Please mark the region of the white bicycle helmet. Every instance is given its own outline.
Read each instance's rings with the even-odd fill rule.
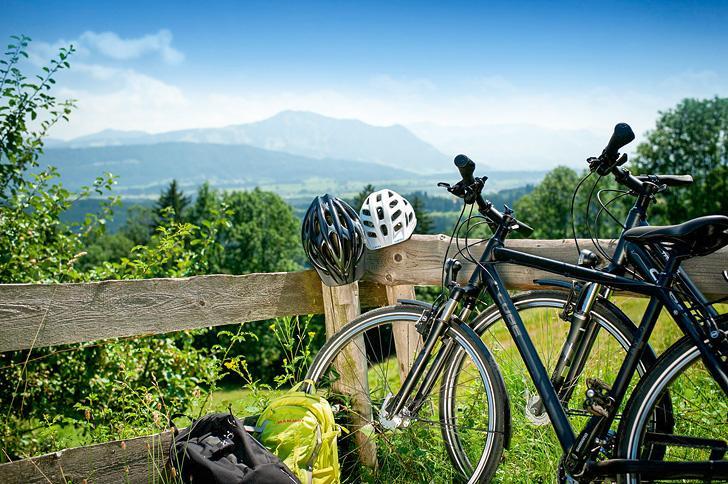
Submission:
[[[410,238],[416,226],[416,216],[413,208],[407,200],[392,190],[384,189],[372,193],[365,200],[360,211],[360,218],[364,227],[366,245],[371,250],[379,249],[402,242]]]

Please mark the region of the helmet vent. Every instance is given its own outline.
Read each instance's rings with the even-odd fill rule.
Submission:
[[[371,216],[371,212],[367,209],[362,209],[362,211],[363,215],[370,216]]]
[[[362,222],[365,226],[373,228],[374,226],[372,222],[368,220],[365,220]]]
[[[383,207],[377,207],[377,216],[378,220],[383,220],[384,218],[384,212],[382,208]]]
[[[390,208],[394,208],[398,203],[399,202],[395,199],[394,199],[390,201],[389,206]]]
[[[367,232],[367,236],[370,237],[376,238],[376,234],[372,232]]]
[[[408,217],[408,221],[411,222],[414,216],[414,213],[410,213]]]
[[[382,197],[381,193],[379,193],[376,198],[377,203],[378,202],[381,202],[382,198]]]
[[[392,215],[392,220],[395,220],[399,218],[402,213],[402,211],[400,210],[396,210]]]
[[[401,230],[402,228],[402,222],[398,223],[393,227],[393,229],[395,232]]]
[[[380,224],[380,229],[383,235],[386,236],[388,235],[388,230],[386,226],[387,225],[382,224],[381,226]]]

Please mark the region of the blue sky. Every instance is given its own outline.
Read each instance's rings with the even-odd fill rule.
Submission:
[[[728,2],[487,2],[186,2],[53,2],[4,0],[0,20],[0,38],[21,32],[33,37],[32,59],[38,64],[60,45],[72,42],[79,47],[72,70],[59,79],[59,93],[79,100],[79,108],[70,124],[59,127],[53,135],[67,138],[107,128],[155,131],[225,125],[262,119],[284,109],[310,110],[337,117],[357,118],[378,125],[398,123],[433,131],[432,126],[529,126],[600,133],[618,121],[630,121],[640,133],[653,126],[657,110],[669,108],[685,96],[728,95]]]

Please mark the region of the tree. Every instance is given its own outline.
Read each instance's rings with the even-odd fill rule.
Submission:
[[[416,195],[410,199],[410,202],[417,218],[417,225],[414,233],[419,234],[433,234],[434,224],[430,215],[426,209],[422,200],[419,196]]]
[[[155,213],[157,217],[157,226],[166,220],[170,220],[176,223],[180,223],[184,221],[185,217],[185,211],[190,203],[190,197],[186,196],[178,187],[176,180],[174,178],[167,188],[161,192],[159,199],[156,204],[155,209]]]
[[[637,147],[637,155],[633,162],[634,172],[642,174],[691,174],[695,181],[690,187],[673,188],[662,194],[659,204],[654,205],[650,219],[654,222],[665,223],[679,223],[694,217],[710,214],[728,214],[728,98],[715,97],[711,99],[685,99],[674,108],[661,113],[654,130],[647,133],[646,140]]]
[[[376,190],[375,186],[371,184],[366,184],[362,189],[355,197],[347,202],[351,205],[354,210],[358,212],[361,208],[364,202],[368,196]]]
[[[535,228],[532,238],[556,239],[568,237],[571,233],[571,221],[570,210],[573,191],[579,180],[577,173],[571,169],[563,166],[556,168],[549,172],[534,190],[517,201],[515,205],[516,216]]]
[[[209,182],[206,181],[199,187],[195,201],[189,211],[189,219],[194,223],[199,224],[200,221],[209,220],[214,217],[214,212],[220,208],[220,198],[218,192],[210,186]]]
[[[78,193],[72,193],[62,185],[54,167],[39,167],[37,162],[48,129],[56,122],[67,119],[73,105],[71,101],[59,102],[51,95],[55,72],[69,67],[68,58],[73,49],[65,47],[34,82],[22,74],[18,61],[23,58],[30,39],[16,36],[0,63],[0,282],[60,282],[159,276],[184,276],[205,271],[205,254],[216,238],[217,222],[200,228],[185,224],[171,224],[153,238],[152,247],[136,247],[118,262],[86,270],[79,267],[89,243],[101,234],[117,197],[106,197],[99,214],[88,214],[80,225],[69,225],[60,218],[75,201],[106,195],[111,189],[113,177],[109,175],[97,179]],[[166,419],[159,417],[162,408],[186,408],[201,383],[211,380],[216,373],[216,361],[191,347],[192,335],[183,331],[172,337],[158,336],[88,345],[78,344],[3,353],[0,357],[0,462],[55,449],[60,444],[55,428],[59,425],[83,428],[85,441],[106,440],[136,431],[153,432],[166,426]]]
[[[61,120],[66,120],[74,107],[74,100],[59,101],[48,92],[55,83],[55,75],[60,71],[70,67],[68,60],[75,50],[73,46],[63,47],[49,65],[42,68],[42,73],[29,80],[18,67],[21,60],[28,57],[26,50],[31,39],[22,35],[11,37],[11,44],[7,46],[5,57],[0,64],[0,207],[9,204],[8,198],[13,196],[29,182],[25,170],[38,166],[38,158],[42,152],[44,138],[51,127]]]
[[[222,196],[222,203],[226,206],[229,213],[230,226],[221,232],[221,242],[224,248],[223,270],[236,274],[242,274],[254,272],[271,272],[297,270],[302,260],[302,252],[300,238],[300,224],[289,205],[279,196],[271,192],[266,192],[257,188],[251,191],[232,192]]]

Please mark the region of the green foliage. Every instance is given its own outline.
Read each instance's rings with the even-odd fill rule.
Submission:
[[[118,261],[87,270],[81,265],[88,244],[104,235],[104,228],[117,199],[107,195],[114,181],[110,175],[99,178],[78,193],[72,193],[63,187],[54,168],[37,169],[37,161],[47,129],[60,119],[67,119],[73,103],[58,103],[50,94],[54,73],[69,66],[67,59],[73,48],[63,49],[35,84],[27,81],[18,66],[30,39],[19,37],[0,64],[0,219],[0,282],[59,282],[163,276],[185,276],[209,270],[207,254],[216,247],[218,230],[225,225],[224,214],[211,212],[211,218],[199,226],[173,222],[157,231],[148,245],[135,247]],[[218,376],[216,356],[207,351],[193,348],[194,334],[183,332],[175,335],[46,348],[0,354],[0,415],[2,426],[0,460],[41,452],[64,444],[57,439],[64,428],[74,427],[83,430],[85,442],[99,441],[165,425],[161,415],[165,408],[184,409],[202,386],[213,387]],[[70,226],[62,222],[61,217],[73,203],[91,196],[105,197],[98,214],[89,214],[82,223]],[[135,234],[130,230],[128,240],[134,242]]]
[[[367,197],[377,189],[371,184],[366,184],[362,189],[353,199],[347,201],[355,211],[359,211]]]
[[[418,196],[411,197],[411,204],[416,216],[417,222],[415,230],[415,234],[429,234],[433,233],[434,225],[432,218],[429,213],[425,210],[424,203]]]
[[[529,194],[523,197],[515,204],[516,216],[535,228],[532,238],[554,239],[567,237],[571,230],[571,221],[570,210],[573,191],[579,181],[579,177],[574,170],[566,167],[557,167],[546,175],[543,181]]]
[[[530,238],[553,239],[572,238],[575,230],[578,238],[604,238],[618,236],[621,226],[604,212],[600,213],[601,206],[598,201],[599,190],[606,190],[600,197],[605,204],[620,193],[611,192],[618,187],[611,177],[599,177],[593,174],[587,178],[579,188],[573,203],[573,217],[572,213],[572,200],[578,184],[588,172],[579,175],[572,169],[565,167],[557,167],[546,174],[545,179],[530,192],[520,198],[515,204],[516,216],[536,229]],[[617,203],[608,206],[609,211],[621,222],[625,216],[625,204]],[[622,200],[632,200],[628,197]]]
[[[43,140],[49,129],[61,119],[67,120],[74,105],[72,99],[60,102],[48,92],[55,83],[54,76],[60,71],[69,67],[68,58],[75,50],[73,46],[61,48],[57,57],[51,60],[48,66],[42,67],[42,73],[35,75],[30,79],[19,69],[20,62],[29,56],[26,51],[31,39],[25,36],[11,36],[12,43],[8,45],[0,62],[0,205],[4,205],[9,197],[14,196],[17,190],[26,184],[25,170],[37,166],[37,159],[42,152]]]
[[[710,214],[728,214],[728,98],[715,97],[711,99],[685,99],[674,108],[661,113],[654,130],[647,133],[646,140],[638,146],[633,171],[642,174],[691,174],[695,181],[690,187],[673,188],[664,193],[651,211],[651,221],[663,223],[678,223],[694,217]]]
[[[184,221],[185,212],[190,203],[190,197],[184,195],[184,193],[178,186],[177,182],[174,178],[165,190],[162,191],[155,207],[156,220],[153,226],[155,227],[169,221],[180,223]]]
[[[302,254],[299,232],[301,228],[290,206],[274,193],[261,191],[257,189],[251,191],[227,193],[220,196],[221,203],[228,207],[230,224],[221,234],[221,243],[224,248],[224,254],[220,269],[235,274],[243,274],[253,272],[270,272],[295,270],[301,268]]]

